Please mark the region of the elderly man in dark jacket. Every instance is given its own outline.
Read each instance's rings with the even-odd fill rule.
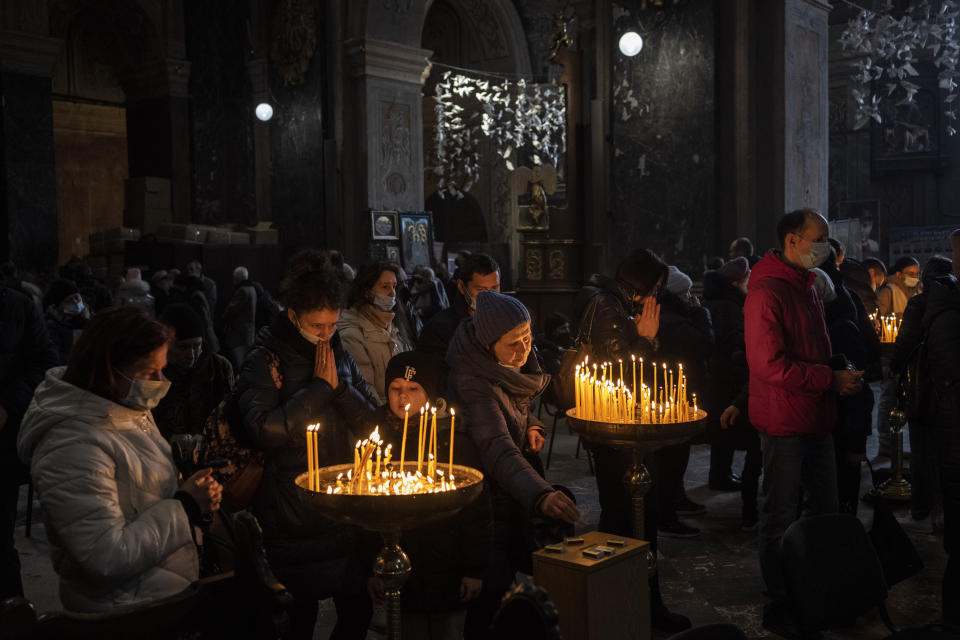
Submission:
[[[0,600],[23,595],[19,557],[14,544],[14,533],[20,484],[28,481],[27,469],[17,458],[16,443],[21,420],[35,389],[47,369],[57,365],[57,353],[48,336],[43,319],[32,300],[25,295],[7,287],[0,281]]]
[[[307,468],[306,426],[319,423],[319,466],[343,463],[351,459],[352,430],[363,425],[375,408],[374,396],[361,376],[355,362],[343,348],[335,331],[340,301],[337,285],[321,252],[303,252],[292,259],[281,296],[288,311],[277,316],[272,324],[260,331],[254,348],[243,363],[235,393],[245,429],[254,446],[265,453],[263,477],[252,507],[263,528],[267,556],[280,581],[286,585],[295,598],[291,637],[311,638],[320,599],[332,597],[339,613],[335,637],[363,638],[372,609],[365,587],[366,568],[354,565],[361,532],[355,528],[330,521],[305,506],[298,497],[294,479]]]
[[[852,293],[846,286],[846,281],[836,265],[835,252],[819,267],[830,278],[833,285],[832,299],[824,298],[824,313],[833,352],[837,358],[841,355],[860,371],[879,370],[880,344],[860,297]],[[866,440],[872,430],[873,390],[864,384],[858,393],[837,399],[837,423],[833,434],[837,468],[837,483],[840,513],[856,514],[859,502],[861,461],[865,458]]]
[[[960,626],[960,290],[955,277],[944,276],[924,285],[929,294],[923,325],[927,332],[927,359],[930,377],[934,390],[935,414],[934,425],[944,509],[944,547],[949,557],[943,578],[942,609],[945,622]]]
[[[656,354],[659,346],[660,310],[658,298],[668,275],[668,267],[648,249],[637,249],[630,252],[618,266],[615,277],[595,273],[577,296],[575,308],[579,323],[578,333],[591,347],[596,361],[629,360],[631,355],[648,358]],[[632,535],[632,501],[622,481],[631,463],[630,454],[608,447],[595,447],[596,477],[601,507],[600,530],[619,535]],[[677,631],[690,627],[687,617],[669,612],[663,603],[659,586],[659,573],[651,578],[651,615],[654,628],[664,631]],[[655,499],[646,499],[645,504],[644,526],[655,555],[657,547],[658,518]]]
[[[221,322],[224,353],[230,358],[234,367],[239,368],[247,352],[253,344],[256,330],[257,291],[254,285],[249,279],[247,267],[237,266],[233,273],[234,291],[221,316]]]
[[[451,301],[451,305],[435,314],[424,326],[417,343],[417,349],[429,353],[445,356],[449,345],[461,322],[475,313],[477,296],[484,290],[500,291],[500,267],[493,258],[484,254],[470,254],[458,268],[455,277],[458,292]]]
[[[749,372],[746,359],[743,310],[750,273],[749,263],[745,257],[738,257],[723,265],[719,270],[706,272],[704,279],[704,304],[710,312],[715,338],[715,347],[710,364],[710,384],[707,389],[710,425],[716,430],[711,445],[709,487],[715,490],[740,489],[742,506],[741,528],[745,530],[754,530],[758,523],[757,498],[762,465],[759,437],[748,419],[747,406]],[[739,482],[734,480],[731,468],[734,449],[744,449],[746,453],[743,470]]]
[[[933,436],[933,428],[935,403],[928,369],[920,365],[917,369],[921,382],[915,387],[920,396],[904,406],[909,422],[908,434],[910,446],[911,496],[911,511],[912,521],[906,526],[928,533],[933,532],[933,524],[930,518],[936,497],[937,469],[936,447]],[[890,371],[899,378],[908,366],[922,362],[921,346],[926,336],[924,321],[931,289],[937,279],[952,274],[952,260],[941,256],[932,256],[923,268],[921,279],[923,290],[908,301],[898,332],[893,356],[890,362]]]
[[[544,443],[544,428],[530,410],[530,402],[542,393],[551,378],[542,373],[536,358],[530,358],[532,343],[529,313],[519,300],[490,290],[478,294],[476,314],[460,325],[447,353],[447,363],[451,367],[449,389],[453,402],[464,409],[469,436],[477,448],[493,502],[493,549],[480,596],[468,610],[465,637],[469,640],[489,637],[488,628],[501,599],[518,571],[532,572],[531,552],[535,549],[532,533],[532,518],[535,513],[572,524],[581,519],[575,504],[561,491],[556,490],[544,479],[538,454]]]

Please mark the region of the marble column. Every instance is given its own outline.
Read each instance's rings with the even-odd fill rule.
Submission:
[[[754,133],[756,141],[756,235],[760,248],[776,244],[775,229],[777,220],[785,212],[804,207],[811,207],[826,212],[828,201],[828,4],[819,0],[754,0],[756,37],[754,91],[757,124]]]
[[[0,259],[11,259],[23,269],[46,269],[58,262],[58,238],[51,88],[51,74],[55,60],[63,44],[62,40],[24,32],[0,30],[0,91],[3,97],[1,106],[2,150],[0,154],[2,194],[0,201]]]
[[[344,145],[343,154],[344,174],[354,176],[352,181],[343,185],[343,202],[341,229],[345,247],[352,249],[353,255],[366,255],[371,235],[368,209],[384,209],[406,211],[423,210],[424,204],[422,129],[422,87],[429,70],[427,61],[430,51],[393,42],[367,38],[347,41],[345,45],[349,84],[352,89],[344,106],[345,139],[357,140],[357,145]]]

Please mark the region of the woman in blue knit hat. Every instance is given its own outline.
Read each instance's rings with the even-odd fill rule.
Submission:
[[[545,390],[551,378],[542,372],[535,358],[530,358],[532,338],[529,312],[519,300],[493,291],[483,291],[478,295],[475,314],[461,323],[449,347],[446,358],[451,368],[448,393],[456,406],[464,409],[468,435],[478,449],[493,504],[493,546],[481,593],[468,610],[465,639],[488,638],[488,628],[503,595],[509,587],[517,570],[531,572],[531,553],[535,548],[531,518],[536,514],[573,524],[581,520],[580,512],[572,500],[544,479],[538,454],[545,442],[544,427],[530,411],[530,402]]]

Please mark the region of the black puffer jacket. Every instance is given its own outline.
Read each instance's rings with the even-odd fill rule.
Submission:
[[[271,324],[260,331],[255,345],[266,347],[252,350],[242,365],[236,391],[238,404],[247,433],[256,447],[265,452],[264,475],[254,502],[254,510],[264,530],[266,547],[272,564],[295,566],[318,562],[317,579],[335,581],[346,566],[348,557],[354,552],[355,529],[326,519],[304,506],[298,497],[293,479],[307,469],[305,432],[309,424],[320,423],[319,464],[325,466],[350,462],[352,458],[351,444],[356,438],[349,431],[363,427],[375,408],[374,398],[352,358],[344,351],[336,334],[330,341],[336,361],[339,386],[334,391],[325,380],[314,377],[315,346],[302,337],[285,314],[279,314]],[[278,357],[281,382],[279,390],[272,377],[268,358]]]
[[[463,295],[458,293],[454,299],[451,306],[436,313],[424,326],[417,343],[417,350],[425,353],[429,353],[445,357],[448,347],[461,322],[469,317],[469,308]]]
[[[29,297],[0,283],[0,404],[7,413],[7,423],[0,432],[0,470],[6,478],[26,474],[26,467],[19,462],[16,452],[16,443],[21,421],[36,387],[43,378],[47,369],[57,365],[57,352],[48,335],[44,321],[38,309]]]
[[[410,558],[413,570],[402,591],[403,610],[407,612],[443,612],[461,608],[465,605],[459,600],[459,589],[462,577],[482,578],[486,569],[492,540],[492,515],[489,491],[485,490],[476,500],[453,516],[403,533],[401,545]],[[379,408],[365,431],[369,432],[379,425],[381,437],[387,445],[391,443],[393,460],[400,461],[403,420],[393,415],[387,404]],[[454,463],[480,469],[481,465],[479,455],[467,433],[467,425],[462,412],[458,412],[454,445]],[[437,419],[438,455],[441,469],[446,470],[449,453],[450,418]],[[416,448],[418,444],[418,419],[412,416],[408,423],[406,460],[416,460]]]
[[[820,267],[832,280],[837,297],[833,301],[824,303],[824,313],[834,354],[841,354],[859,370],[865,371],[879,367],[880,348],[879,342],[860,299],[848,290],[838,269],[829,261]],[[836,427],[841,445],[847,452],[865,452],[865,442],[872,429],[872,410],[874,403],[873,393],[868,385],[864,385],[858,393],[837,399],[838,417]]]
[[[737,401],[743,393],[749,379],[744,333],[743,305],[747,294],[726,280],[714,271],[708,271],[704,277],[704,306],[710,311],[715,343],[710,363],[710,380],[704,391],[707,396],[709,415],[717,420],[724,409]]]
[[[691,394],[703,388],[707,381],[707,362],[711,355],[714,347],[714,333],[709,310],[701,306],[691,306],[682,299],[670,292],[664,292],[661,296],[661,311],[658,338],[660,342],[659,355],[666,363],[668,367],[677,372],[677,363],[683,363]]]
[[[614,279],[601,274],[594,274],[578,294],[575,303],[575,311],[578,322],[577,335],[583,334],[583,339],[590,343],[595,355],[594,360],[616,362],[620,359],[629,361],[631,354],[640,357],[647,357],[655,351],[655,344],[638,335],[635,324],[631,319],[633,312],[633,303],[625,300],[620,293]]]
[[[928,298],[923,319],[923,326],[927,332],[926,345],[926,356],[930,378],[939,394],[946,393],[960,394],[960,335],[960,289],[954,276],[943,276],[929,282]]]

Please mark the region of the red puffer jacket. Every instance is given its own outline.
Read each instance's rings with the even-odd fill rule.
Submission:
[[[761,432],[772,436],[817,435],[831,432],[836,419],[836,397],[831,390],[832,372],[829,362],[832,350],[825,322],[822,301],[813,286],[814,274],[786,264],[777,251],[770,251],[752,270],[744,309],[746,350],[749,369],[749,415],[751,423]]]

